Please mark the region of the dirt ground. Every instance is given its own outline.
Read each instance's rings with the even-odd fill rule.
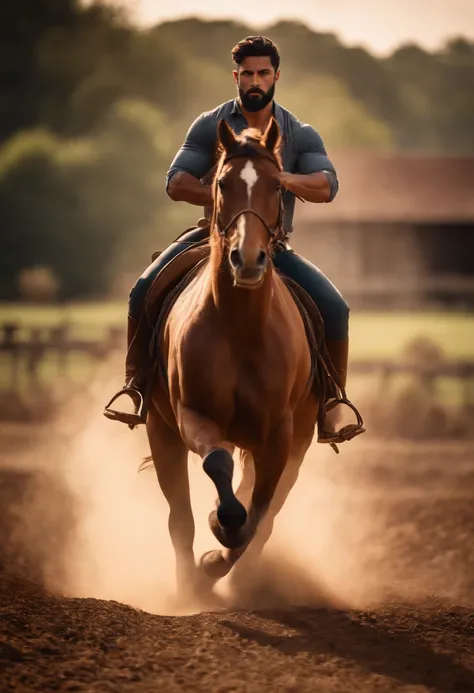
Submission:
[[[38,473],[29,462],[12,469],[12,460],[20,458],[13,435],[3,435],[0,487],[2,514],[2,568],[0,572],[0,692],[34,691],[161,692],[187,691],[228,692],[281,691],[339,693],[402,691],[408,693],[474,691],[474,446],[455,443],[413,445],[366,442],[355,445],[349,454],[324,458],[317,466],[318,451],[312,452],[306,472],[281,518],[280,544],[269,554],[267,569],[253,579],[244,596],[235,596],[217,610],[174,615],[161,608],[139,609],[141,586],[135,565],[135,602],[110,589],[101,600],[94,585],[72,588],[61,587],[61,571],[57,568],[55,584],[45,578],[46,546],[59,556],[75,531],[78,516],[66,515],[74,503],[60,482],[46,476],[38,485]],[[18,530],[19,517],[47,487],[48,502],[20,541]],[[42,445],[30,433],[22,455],[34,459]],[[291,543],[303,533],[306,543],[294,560]],[[329,548],[311,554],[313,544],[322,545],[324,536]],[[323,536],[315,526],[326,522],[331,531]],[[291,530],[291,519],[298,516],[299,528]],[[123,566],[134,561],[125,555]],[[123,537],[122,553],[129,551]],[[311,514],[317,504],[321,514]]]

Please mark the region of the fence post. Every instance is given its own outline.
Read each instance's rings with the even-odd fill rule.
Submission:
[[[67,378],[67,370],[69,349],[68,346],[69,342],[68,337],[69,337],[70,325],[67,323],[63,323],[50,329],[49,336],[51,348],[56,351],[58,372],[63,378]]]
[[[10,356],[11,366],[11,373],[10,386],[11,392],[18,394],[20,389],[20,345],[17,338],[20,325],[13,323],[6,323],[1,327],[2,337],[2,349]]]
[[[34,327],[30,331],[30,341],[28,345],[28,349],[26,363],[26,369],[29,379],[29,385],[32,389],[39,390],[41,384],[39,374],[39,367],[45,352],[45,345],[43,344],[41,336],[42,332],[41,328]]]

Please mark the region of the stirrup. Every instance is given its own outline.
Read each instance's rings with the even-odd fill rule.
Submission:
[[[118,392],[114,395],[103,411],[104,416],[109,419],[119,421],[128,425],[132,430],[135,426],[146,423],[146,419],[144,409],[144,398],[138,388],[132,385],[133,386],[125,386]],[[111,408],[111,406],[118,398],[125,394],[130,396],[135,407],[135,413],[122,412]]]
[[[328,444],[332,445],[352,440],[356,436],[366,432],[365,427],[359,424],[347,424],[338,431],[330,432],[332,431],[323,431],[323,433],[318,436],[318,443]]]
[[[339,453],[337,444],[352,440],[356,436],[366,432],[362,418],[356,408],[346,397],[341,398],[333,398],[326,403],[326,412],[328,413],[338,405],[341,404],[348,406],[355,414],[357,418],[357,423],[347,424],[337,431],[324,431],[318,435],[318,443],[325,444],[329,444],[338,455]]]

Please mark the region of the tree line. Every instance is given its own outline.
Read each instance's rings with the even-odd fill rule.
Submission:
[[[104,295],[123,276],[125,283],[148,263],[151,252],[163,246],[200,215],[198,209],[170,203],[163,190],[166,170],[190,123],[199,113],[235,96],[230,49],[239,39],[256,31],[239,22],[190,19],[164,23],[146,30],[136,27],[121,7],[98,3],[85,5],[77,0],[3,0],[0,9],[0,174],[0,298],[16,298],[18,290],[18,273],[23,267],[48,266],[60,281],[62,298]],[[302,23],[284,21],[264,30],[281,47],[282,73],[276,100],[321,132],[328,149],[361,148],[382,151],[403,150],[462,155],[474,153],[474,44],[460,37],[449,42],[437,52],[428,52],[415,45],[403,46],[382,60],[362,48],[347,47],[333,34],[314,32]]]

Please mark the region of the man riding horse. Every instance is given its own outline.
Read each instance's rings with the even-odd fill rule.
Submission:
[[[321,136],[310,125],[301,123],[294,115],[274,101],[275,86],[280,76],[280,56],[277,46],[267,37],[253,35],[239,42],[231,51],[235,67],[233,75],[237,87],[238,97],[200,115],[191,126],[181,147],[172,162],[166,178],[166,190],[171,200],[187,202],[204,208],[204,218],[195,227],[182,235],[156,258],[137,281],[130,292],[128,322],[128,345],[125,373],[125,385],[111,400],[104,412],[106,417],[126,423],[131,427],[145,422],[143,403],[148,369],[147,360],[152,328],[147,320],[142,319],[147,293],[159,273],[172,260],[209,237],[209,220],[212,214],[213,194],[210,182],[217,159],[218,123],[223,119],[237,135],[250,128],[264,132],[273,116],[278,124],[283,140],[281,153],[283,165],[280,181],[283,191],[283,228],[285,240],[274,254],[273,263],[278,271],[298,284],[315,301],[324,322],[326,346],[341,387],[345,388],[347,373],[349,307],[339,291],[319,269],[296,253],[287,242],[293,231],[293,216],[296,196],[314,204],[331,202],[339,191],[336,170],[327,155]],[[351,439],[365,430],[360,421],[336,431],[330,414],[325,431],[319,431],[318,443],[339,443]],[[130,395],[135,406],[135,414],[111,409],[111,404],[121,395]]]

